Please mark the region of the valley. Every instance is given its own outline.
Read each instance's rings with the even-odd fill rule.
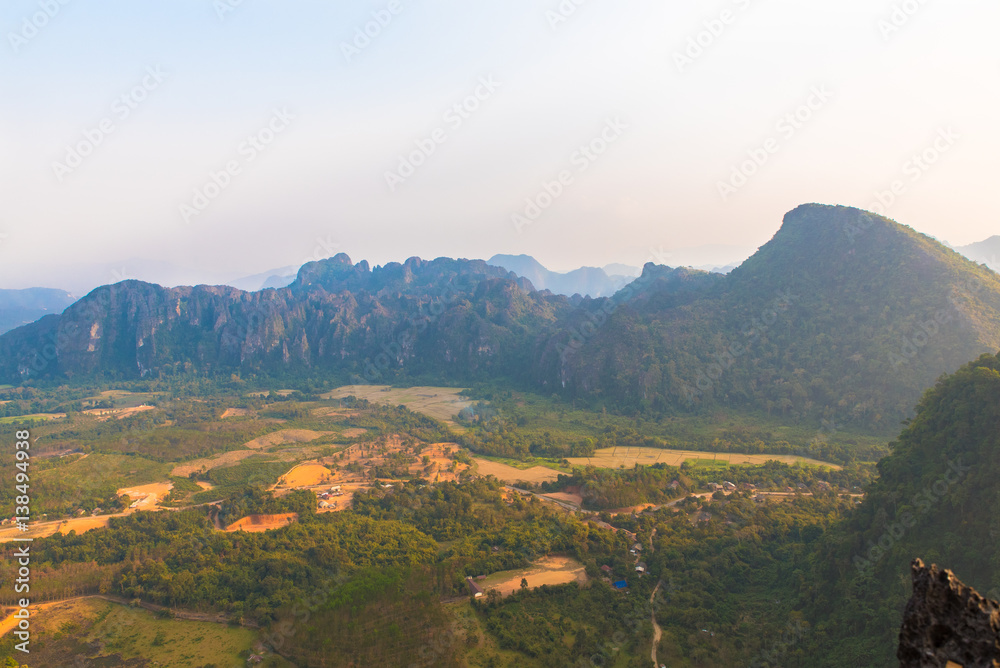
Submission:
[[[371,269],[342,257],[310,265],[291,286],[268,296],[271,321],[305,333],[281,360],[236,349],[259,336],[239,327],[235,291],[118,284],[45,325],[65,329],[59,364],[0,388],[0,440],[30,428],[30,526],[24,532],[8,518],[0,526],[0,573],[16,570],[16,539],[32,538],[32,598],[45,657],[196,666],[238,658],[269,666],[372,665],[546,668],[580,663],[626,667],[660,663],[688,668],[752,664],[764,655],[788,666],[885,665],[908,590],[900,575],[915,554],[946,562],[983,591],[1000,591],[993,550],[999,358],[989,354],[1000,313],[1000,282],[889,220],[866,224],[875,246],[921,261],[930,278],[903,313],[890,292],[867,294],[878,316],[853,293],[835,294],[801,266],[801,235],[828,239],[828,228],[869,215],[807,206],[789,214],[776,238],[728,276],[646,266],[641,277],[611,298],[570,302],[488,265],[439,259]],[[120,299],[152,308],[178,295],[213,316],[162,325],[195,344],[184,369],[155,352],[120,346],[146,324],[116,311]],[[53,335],[30,325],[0,337],[0,372],[30,352],[32,337]],[[927,338],[897,365],[896,335],[923,326]],[[305,314],[312,308],[343,319],[333,339]],[[354,362],[332,361],[317,351],[337,342],[359,352]],[[943,299],[950,305],[931,336],[922,314]],[[74,348],[74,331],[96,336],[92,351]],[[0,485],[0,501],[13,509],[20,491]],[[853,272],[812,258],[811,272]],[[12,651],[14,633],[8,617],[0,653]],[[196,637],[189,651],[170,648],[173,637]],[[14,470],[16,454],[0,449],[0,465]],[[290,322],[282,306],[307,302]],[[481,333],[472,349],[462,332]],[[129,371],[133,362],[148,371],[136,378]],[[0,604],[17,604],[8,587]]]

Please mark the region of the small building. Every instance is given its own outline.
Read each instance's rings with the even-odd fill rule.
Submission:
[[[321,508],[327,508],[332,507],[330,503],[326,501],[320,501],[319,506]]]
[[[628,586],[627,581],[622,580],[620,581],[614,582],[612,586],[617,590],[625,590]]]
[[[714,483],[708,483],[708,488],[712,491],[718,491],[721,487],[721,485],[713,482]]]
[[[475,598],[480,598],[484,595],[482,590],[475,582],[470,576],[466,578],[471,595]]]
[[[675,480],[673,480],[670,484],[670,489],[675,490],[679,487],[679,481]]]
[[[722,485],[723,489],[727,491],[732,491],[736,489],[736,485],[733,483],[728,481],[724,481]]]
[[[255,665],[260,664],[264,661],[264,657],[260,655],[256,654],[252,654],[247,658],[247,663],[251,665]]]
[[[332,492],[337,492],[341,491],[341,485],[335,485],[330,487],[329,491]]]
[[[606,565],[602,565],[601,567],[601,571],[602,571],[609,574],[612,572],[612,568],[610,566]]]
[[[647,568],[645,563],[643,562],[638,562],[635,567],[635,571],[641,573],[645,573]]]
[[[641,543],[637,542],[633,544],[632,549],[633,550],[637,552],[642,550],[642,546]]]

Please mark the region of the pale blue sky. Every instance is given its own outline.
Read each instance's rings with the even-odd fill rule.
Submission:
[[[58,286],[65,272],[91,265],[138,276],[161,261],[183,268],[184,280],[214,281],[299,262],[316,254],[318,241],[375,264],[417,256],[488,257],[496,253],[530,253],[553,269],[653,260],[651,249],[683,259],[686,248],[715,244],[751,249],[771,238],[785,211],[810,201],[864,206],[899,179],[906,187],[886,213],[922,231],[962,245],[1000,233],[995,186],[1000,135],[995,119],[1000,95],[1000,56],[995,45],[1000,5],[968,0],[925,2],[886,40],[877,26],[902,0],[843,0],[838,3],[779,0],[667,3],[638,0],[587,0],[553,29],[549,22],[560,1],[482,3],[402,0],[388,25],[348,63],[340,47],[390,2],[322,2],[245,0],[220,20],[211,0],[68,2],[5,0],[0,9],[0,287]],[[384,176],[439,127],[446,140],[393,192]],[[115,130],[60,181],[53,166],[106,118]],[[511,219],[565,170],[572,181],[539,217],[517,230]],[[187,223],[181,211],[230,160],[240,169],[207,207]],[[773,138],[767,162],[723,201],[718,183]],[[726,9],[730,22],[682,72],[674,56]],[[625,128],[583,172],[573,155],[615,118]],[[244,141],[268,126],[277,108],[295,116],[251,161]],[[904,166],[948,127],[957,138],[927,171]],[[778,120],[807,102],[817,86],[832,92],[793,133],[778,129]],[[457,124],[446,113],[490,77],[500,84]],[[123,119],[119,99],[145,79],[155,84]],[[33,17],[45,26],[26,39],[23,25]],[[49,3],[59,11],[43,22],[40,7]],[[165,74],[160,84],[145,73],[157,66]]]

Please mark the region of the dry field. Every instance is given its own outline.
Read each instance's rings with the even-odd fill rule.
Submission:
[[[544,498],[548,498],[564,502],[570,503],[579,507],[583,502],[583,497],[578,494],[559,492],[557,493],[552,493],[540,495]]]
[[[287,513],[283,514],[263,515],[251,515],[243,518],[225,528],[227,532],[243,531],[250,532],[262,532],[287,526],[298,519],[297,513]]]
[[[314,462],[301,464],[295,467],[279,479],[276,487],[281,487],[296,488],[317,486],[328,482],[333,478],[333,473],[326,467]]]
[[[463,408],[471,406],[472,402],[458,395],[464,390],[457,388],[431,387],[426,386],[409,388],[393,388],[389,386],[367,385],[355,385],[338,388],[323,396],[324,399],[341,399],[351,395],[376,403],[391,405],[404,405],[412,411],[422,413],[456,427],[453,419]]]
[[[137,407],[108,409],[88,409],[81,412],[94,417],[101,421],[108,420],[112,418],[121,419],[146,411],[155,410],[153,406],[142,405]]]
[[[243,447],[253,450],[260,450],[286,444],[297,443],[306,443],[327,435],[332,432],[318,432],[310,430],[300,429],[288,429],[274,432],[273,432],[247,442]]]
[[[222,414],[220,419],[224,419],[232,417],[248,417],[254,415],[253,411],[249,409],[237,408],[227,408]]]
[[[553,469],[541,466],[537,466],[524,470],[503,464],[482,459],[474,458],[480,475],[492,475],[504,482],[513,483],[518,481],[535,482],[555,481],[560,473]]]
[[[85,516],[77,518],[32,523],[28,532],[20,532],[14,524],[4,525],[0,530],[0,544],[10,542],[17,538],[41,538],[50,536],[58,532],[66,535],[72,530],[79,534],[94,529],[108,526],[111,517],[120,515],[107,515],[105,516]]]
[[[492,588],[498,589],[502,595],[507,596],[520,589],[521,579],[527,580],[528,586],[533,589],[545,585],[566,584],[575,581],[582,584],[588,582],[584,566],[572,558],[560,556],[549,556],[541,559],[525,569],[500,572],[489,576],[485,579],[475,583],[485,591]]]
[[[645,465],[663,463],[673,466],[679,466],[684,460],[708,460],[733,464],[761,464],[773,459],[786,464],[799,463],[827,467],[838,470],[842,467],[816,460],[792,455],[753,455],[734,453],[720,453],[637,447],[630,448],[608,448],[597,450],[593,457],[583,457],[567,458],[571,465],[576,466],[591,465],[602,468],[630,468],[636,464]]]
[[[133,510],[160,510],[159,501],[168,495],[173,486],[173,483],[152,483],[150,484],[119,489],[116,493],[120,496],[127,494],[134,502],[138,501]]]
[[[192,473],[200,472],[202,469],[209,470],[221,467],[233,465],[246,458],[260,454],[259,451],[251,450],[235,450],[210,457],[189,461],[175,467],[171,472],[171,476],[182,477],[188,477]]]

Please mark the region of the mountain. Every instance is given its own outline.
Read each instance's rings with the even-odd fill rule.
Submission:
[[[365,261],[356,265],[344,254],[303,266],[295,282],[286,288],[247,292],[224,286],[166,288],[133,280],[97,289],[66,310],[62,316],[51,316],[0,337],[0,376],[17,382],[30,378],[90,376],[136,378],[193,369],[209,373],[307,374],[313,370],[366,382],[385,381],[399,375],[474,378],[510,375],[530,365],[531,350],[521,344],[572,308],[566,298],[536,292],[529,281],[480,261],[441,259],[428,262],[416,258],[371,269]]]
[[[878,463],[879,478],[868,488],[862,504],[841,525],[826,534],[815,550],[812,572],[786,576],[799,578],[801,613],[817,631],[807,641],[810,660],[797,666],[893,666],[895,647],[907,602],[911,561],[918,557],[951,567],[965,582],[994,601],[1000,596],[1000,394],[1000,355],[985,355],[939,381],[919,402],[914,417],[892,445],[893,453]],[[948,638],[939,634],[941,645]]]
[[[77,299],[67,291],[45,288],[28,288],[30,289],[14,290],[0,289],[0,334],[42,318],[46,315],[60,313]]]
[[[976,262],[985,264],[995,271],[1000,271],[1000,235],[994,235],[986,240],[961,247],[954,248],[955,250],[970,259]]]
[[[252,292],[270,288],[279,288],[286,287],[294,281],[297,275],[297,268],[293,266],[287,266],[240,278],[226,281],[225,284],[244,291]]]
[[[534,368],[534,382],[545,391],[560,391],[576,397],[595,397],[626,410],[712,410],[716,408],[750,408],[796,420],[827,420],[836,425],[859,424],[889,431],[910,413],[913,403],[940,375],[958,368],[964,361],[1000,349],[1000,277],[925,236],[885,218],[856,209],[811,204],[788,213],[775,237],[738,268],[717,280],[700,279],[693,298],[663,291],[646,274],[617,296],[613,305],[580,305],[592,315],[582,330],[570,328],[546,343]]]
[[[609,276],[602,268],[585,267],[566,273],[559,273],[548,270],[530,255],[495,255],[486,262],[491,265],[499,266],[527,279],[539,290],[548,290],[556,294],[571,296],[575,295],[588,296],[593,298],[611,296],[635,278],[633,276],[623,275]]]
[[[608,298],[567,297],[540,290],[524,274],[546,280],[529,258],[519,258],[522,276],[482,261],[416,258],[371,269],[365,261],[354,265],[346,255],[304,265],[290,287],[249,293],[226,287],[165,288],[133,280],[97,289],[65,312],[0,336],[0,383],[40,376],[60,378],[101,373],[119,377],[137,377],[189,368],[204,372],[331,375],[371,381],[434,379],[453,384],[500,378],[545,394],[557,393],[623,412],[686,413],[735,409],[765,412],[790,422],[860,427],[891,433],[936,378],[980,354],[1000,350],[1000,277],[933,240],[891,220],[856,209],[812,204],[791,211],[771,241],[729,275],[646,264],[640,277]]]

